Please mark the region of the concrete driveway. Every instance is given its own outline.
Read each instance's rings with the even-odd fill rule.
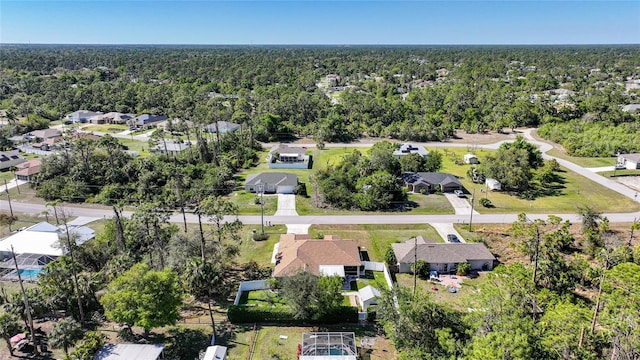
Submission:
[[[456,215],[469,215],[471,212],[471,205],[469,201],[466,197],[462,198],[454,194],[450,193],[443,193],[454,208]],[[479,214],[475,209],[473,215]]]
[[[277,194],[278,198],[277,209],[274,216],[298,216],[298,215],[295,209],[295,195],[291,194]]]
[[[447,234],[453,234],[457,236],[460,241],[460,242],[464,243],[466,242],[462,237],[455,229],[453,225],[453,223],[430,223],[431,226],[435,229],[445,242],[449,242],[447,240]]]

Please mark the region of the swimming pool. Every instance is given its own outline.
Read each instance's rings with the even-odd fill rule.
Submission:
[[[26,280],[36,280],[38,275],[39,274],[43,272],[43,270],[41,269],[20,269],[19,272],[21,277]]]

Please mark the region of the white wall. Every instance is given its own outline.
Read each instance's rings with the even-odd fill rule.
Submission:
[[[244,281],[240,283],[236,297],[233,305],[238,305],[240,300],[241,295],[243,291],[262,290],[269,289],[268,280],[255,280],[251,281]]]
[[[277,191],[277,193],[284,194],[293,194],[295,190],[295,186],[278,186]]]

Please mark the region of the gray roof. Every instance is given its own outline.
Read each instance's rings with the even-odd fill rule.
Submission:
[[[428,155],[428,151],[422,146],[418,146],[408,143],[403,143],[405,144],[401,144],[400,148],[394,151],[393,155],[398,156],[409,155],[407,154],[415,153],[419,154],[424,157]]]
[[[414,252],[414,248],[417,248],[417,258],[428,263],[461,263],[473,260],[494,260],[495,258],[483,243],[441,243],[419,244],[415,247],[413,240],[402,243],[393,243],[392,247],[399,263],[413,263],[415,258]]]
[[[633,111],[639,111],[640,109],[640,104],[629,104],[622,107],[622,111],[630,112]]]
[[[445,173],[435,172],[418,172],[416,173],[406,172],[402,174],[403,181],[407,184],[416,184],[423,183],[433,185],[440,185],[444,186],[454,184],[458,186],[462,186],[459,180],[453,175]]]
[[[629,161],[636,162],[636,163],[640,162],[640,153],[635,153],[631,154],[620,154],[619,156]]]
[[[297,175],[289,173],[271,172],[263,172],[263,173],[248,175],[245,182],[245,185],[251,185],[266,184],[278,186],[294,186],[298,184],[298,180]]]
[[[380,297],[381,295],[380,291],[376,288],[370,285],[367,285],[367,286],[359,290],[359,295],[361,299],[361,301],[365,301],[376,298]]]
[[[166,120],[169,118],[167,116],[159,115],[155,115],[143,114],[133,119],[134,122],[138,125],[143,125],[161,121]]]
[[[307,150],[303,148],[297,147],[291,147],[284,145],[278,145],[280,146],[270,151],[271,154],[278,153],[282,155],[283,154],[297,154],[299,158],[300,157],[304,157],[306,153]]]
[[[204,129],[206,132],[215,133],[216,131],[216,124],[217,126],[217,131],[220,133],[234,132],[240,128],[240,125],[238,124],[225,121],[217,121],[216,123],[212,123],[208,125],[205,126]]]
[[[158,344],[147,345],[143,344],[106,344],[97,352],[93,360],[156,360],[160,357],[164,348],[164,345]]]
[[[166,140],[165,142],[161,142],[156,145],[152,148],[153,151],[164,152],[165,150],[165,144],[166,142],[166,150],[169,152],[180,152],[190,147],[192,143],[188,142],[175,142],[170,140]]]

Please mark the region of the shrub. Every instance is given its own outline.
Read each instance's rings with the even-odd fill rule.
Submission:
[[[486,208],[492,207],[493,206],[491,201],[487,198],[481,198],[479,201],[480,205],[481,205]]]
[[[250,323],[261,322],[276,323],[295,324],[308,323],[325,324],[348,323],[358,323],[358,313],[357,308],[348,306],[341,306],[334,309],[335,310],[322,316],[318,312],[310,319],[304,319],[298,320],[294,319],[294,315],[288,307],[250,307],[237,305],[233,305],[229,307],[227,314],[229,321],[233,323]]]
[[[471,270],[471,267],[469,263],[461,263],[457,266],[457,270],[456,274],[459,276],[464,276],[468,274]]]
[[[263,241],[268,240],[269,236],[269,235],[265,233],[265,234],[260,233],[256,233],[252,235],[253,240],[256,241]]]
[[[418,276],[423,279],[428,278],[430,273],[430,264],[426,262],[423,260],[418,260],[415,267],[414,271],[416,271]]]

